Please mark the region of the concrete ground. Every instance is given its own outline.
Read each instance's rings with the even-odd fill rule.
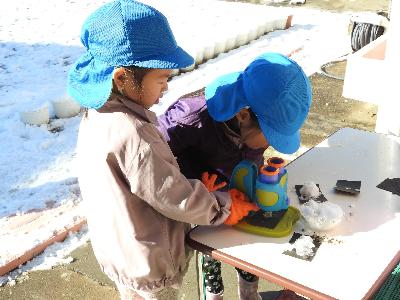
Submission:
[[[118,294],[112,282],[101,272],[93,254],[90,242],[71,253],[74,260],[70,265],[56,267],[50,270],[31,272],[19,279],[15,285],[11,286],[7,285],[0,288],[0,299],[19,300],[38,299],[42,300],[67,299],[108,300],[119,299]],[[313,89],[313,102],[309,116],[301,132],[303,145],[309,147],[316,145],[327,136],[342,127],[350,127],[373,131],[375,126],[377,106],[341,97],[343,81],[316,74],[311,77]],[[389,1],[371,0],[357,0],[353,1],[339,0],[307,1],[307,6],[338,11],[349,10],[357,11],[387,9]],[[181,291],[181,299],[198,299],[196,271],[196,260],[192,259],[189,270],[185,278]],[[225,288],[225,299],[238,299],[236,273],[233,267],[224,264],[222,269]],[[281,287],[260,279],[260,289],[263,299],[273,299]],[[343,74],[345,67],[345,63],[340,63],[327,69],[329,73]]]

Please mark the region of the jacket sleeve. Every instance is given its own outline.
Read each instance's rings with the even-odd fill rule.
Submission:
[[[153,142],[147,147],[134,157],[127,173],[127,180],[129,181],[131,192],[145,201],[161,214],[171,219],[183,222],[201,225],[217,225],[222,224],[229,215],[231,202],[229,193],[218,192],[210,194],[200,180],[188,180],[180,171],[174,157],[168,147],[164,142]]]
[[[205,108],[201,101],[197,98],[186,98],[178,100],[169,107],[163,114],[158,117],[158,125],[157,127],[164,137],[175,156],[185,151],[190,147],[197,146],[199,142],[199,137],[200,135],[198,131],[201,131],[201,126],[199,126],[199,113]]]

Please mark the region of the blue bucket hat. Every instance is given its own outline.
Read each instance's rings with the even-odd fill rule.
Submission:
[[[243,108],[250,108],[256,115],[261,129],[269,144],[279,152],[289,154],[297,151],[300,145],[300,129],[308,114],[311,103],[312,95],[311,86],[307,77],[300,66],[294,61],[283,55],[276,53],[266,53],[256,58],[243,72],[236,72],[221,76],[206,87],[205,92],[209,114],[215,120],[221,122],[231,119]]]
[[[68,75],[68,93],[84,107],[98,109],[108,100],[111,92],[114,67],[127,66],[134,66],[158,69],[175,69],[187,67],[194,63],[193,58],[186,52],[178,46],[165,16],[152,7],[133,0],[116,0],[102,6],[87,18],[81,32],[81,41],[87,50],[73,66]]]

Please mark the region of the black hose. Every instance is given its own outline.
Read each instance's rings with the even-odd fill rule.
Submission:
[[[329,74],[326,70],[326,68],[340,62],[347,60],[347,58],[348,54],[345,55],[339,58],[324,64],[320,66],[320,68],[319,73],[327,77],[339,80],[344,80],[344,76],[339,76],[331,74]]]
[[[359,50],[371,42],[375,40],[384,33],[385,29],[383,26],[371,24],[370,23],[354,22],[351,34],[351,47],[354,52]],[[344,80],[344,76],[340,76],[329,74],[326,70],[327,67],[331,66],[336,63],[344,61],[347,59],[347,54],[337,59],[324,64],[320,66],[320,70],[319,73],[327,77],[339,80]]]
[[[384,33],[385,29],[383,26],[371,24],[369,23],[360,23],[354,22],[351,34],[351,46],[353,51],[357,51],[371,42],[375,40]]]

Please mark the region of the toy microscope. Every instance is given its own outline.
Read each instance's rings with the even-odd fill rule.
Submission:
[[[272,157],[267,160],[267,164],[263,165],[258,169],[256,165],[247,160],[243,160],[234,168],[230,183],[230,188],[235,188],[246,194],[250,201],[255,202],[260,208],[259,212],[252,212],[240,222],[235,227],[248,232],[261,235],[273,237],[282,237],[290,234],[294,223],[300,218],[300,213],[295,207],[289,206],[289,199],[287,195],[287,190],[288,174],[286,169],[284,159],[277,157]]]

